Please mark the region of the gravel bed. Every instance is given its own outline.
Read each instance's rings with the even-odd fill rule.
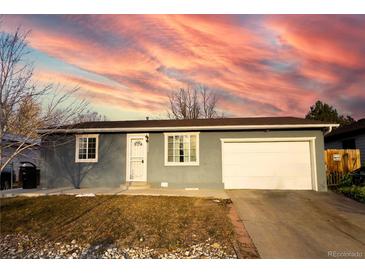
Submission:
[[[167,259],[192,258],[192,259],[205,258],[215,259],[222,258],[222,259],[237,258],[236,254],[231,254],[226,246],[223,246],[218,243],[214,242],[209,238],[204,242],[192,245],[190,248],[177,248],[172,250],[160,249],[154,249],[147,247],[119,248],[114,245],[92,245],[79,243],[76,239],[68,243],[62,242],[53,242],[44,240],[39,237],[22,234],[9,234],[7,235],[0,235],[0,258],[10,258],[37,259],[42,258],[65,259],[85,259],[90,258],[113,259],[142,259],[146,258]]]

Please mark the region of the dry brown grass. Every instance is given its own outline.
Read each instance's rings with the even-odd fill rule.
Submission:
[[[1,227],[1,235],[15,232],[32,233],[46,239],[54,241],[69,241],[73,239],[91,244],[115,244],[122,247],[139,246],[148,246],[152,248],[163,248],[188,247],[195,243],[203,242],[209,238],[222,245],[231,246],[235,238],[235,232],[228,216],[228,206],[223,202],[217,203],[209,199],[180,197],[125,196],[102,196],[77,198],[73,196],[50,196],[46,197],[28,198],[22,197],[1,199]]]

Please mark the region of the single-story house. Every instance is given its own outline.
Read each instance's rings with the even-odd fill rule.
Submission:
[[[253,118],[231,118],[184,120],[156,120],[87,122],[50,130],[52,134],[43,139],[41,179],[41,186],[50,188],[74,185],[76,187],[116,187],[137,182],[146,182],[152,187],[216,189],[285,189],[327,191],[324,161],[324,135],[338,125],[291,117],[257,117]],[[43,133],[51,129],[40,129]]]
[[[360,151],[361,163],[363,167],[365,164],[365,117],[352,124],[345,126],[340,127],[334,130],[329,134],[325,136],[325,149],[359,149]]]

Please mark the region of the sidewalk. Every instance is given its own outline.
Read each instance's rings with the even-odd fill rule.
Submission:
[[[196,197],[211,198],[226,199],[230,199],[224,190],[216,189],[218,190],[210,189],[191,190],[179,189],[164,189],[156,188],[144,189],[126,190],[120,187],[116,188],[85,188],[77,189],[70,187],[64,187],[66,188],[42,189],[22,189],[20,188],[16,189],[4,190],[0,191],[0,197],[4,198],[21,196],[26,197],[37,197],[41,196],[62,195],[84,195],[88,194],[103,195],[138,195],[161,196],[175,196]]]

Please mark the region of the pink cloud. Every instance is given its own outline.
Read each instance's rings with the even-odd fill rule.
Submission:
[[[32,47],[53,57],[91,73],[105,77],[117,83],[117,86],[111,86],[77,75],[68,75],[55,71],[48,71],[47,75],[61,82],[76,83],[82,87],[82,95],[96,102],[115,105],[145,112],[164,113],[167,105],[167,94],[173,89],[184,86],[188,83],[197,83],[205,85],[221,94],[222,100],[219,106],[224,112],[239,116],[290,115],[303,116],[314,101],[318,99],[326,100],[357,116],[365,114],[357,105],[336,99],[333,95],[343,91],[349,96],[365,101],[362,85],[364,81],[365,34],[359,26],[364,24],[364,17],[302,16],[275,16],[242,18],[225,15],[98,15],[89,16],[72,15],[43,17],[15,16],[5,18],[8,27],[21,24],[33,30],[28,42]]]
[[[348,104],[343,102],[353,101],[362,102],[365,106],[365,93],[363,88],[365,84],[365,65],[363,61],[365,58],[365,33],[362,28],[365,24],[365,16],[344,16],[305,15],[301,16],[272,16],[267,19],[267,27],[276,33],[278,40],[286,50],[287,58],[298,61],[298,73],[306,77],[310,81],[320,82],[323,87],[317,87],[316,93],[317,95],[316,99],[322,99],[335,105],[343,111],[355,115],[364,115],[364,107],[359,107],[359,103]]]
[[[292,47],[296,50],[296,54],[300,54],[310,59],[332,63],[352,68],[360,67],[364,67],[364,63],[361,60],[365,54],[363,50],[365,41],[365,33],[361,28],[365,23],[365,17],[359,17],[308,15],[296,16],[291,15],[289,16],[273,16],[268,19],[269,27],[279,34],[282,42]]]

